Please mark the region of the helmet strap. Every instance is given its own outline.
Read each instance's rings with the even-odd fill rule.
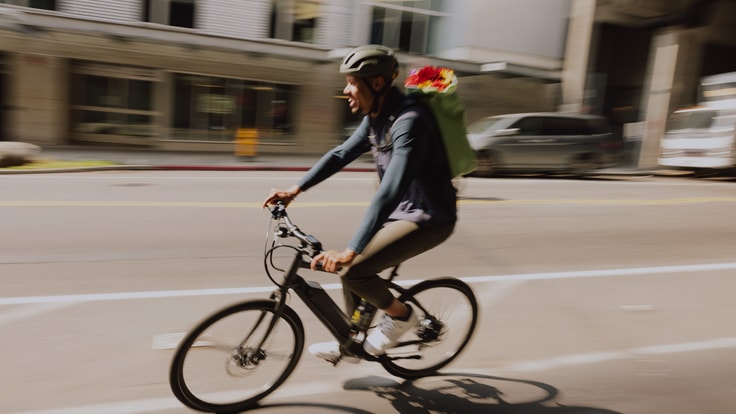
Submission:
[[[391,86],[389,82],[385,82],[383,87],[379,90],[375,89],[372,85],[368,78],[361,78],[368,88],[372,95],[374,99],[370,110],[368,114],[377,113],[380,97],[386,93]]]

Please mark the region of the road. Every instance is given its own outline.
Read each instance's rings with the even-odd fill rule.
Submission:
[[[471,283],[483,307],[480,329],[466,353],[440,375],[408,383],[392,377],[373,364],[331,366],[306,354],[293,376],[254,413],[412,413],[652,414],[733,413],[736,405],[736,274],[734,212],[736,182],[656,177],[603,177],[593,180],[518,178],[466,179],[461,183],[460,222],[450,241],[401,267],[403,281],[453,274]],[[3,232],[0,242],[2,356],[0,360],[0,412],[12,414],[188,413],[168,390],[167,369],[177,337],[208,313],[240,299],[263,298],[270,289],[261,261],[268,216],[259,206],[270,188],[290,186],[298,172],[113,171],[109,172],[4,176],[0,178],[0,208]],[[344,173],[301,195],[289,212],[302,229],[317,236],[327,248],[344,248],[377,183],[370,173]],[[305,320],[308,343],[330,339],[295,297],[291,302]],[[312,275],[336,296],[334,276]]]

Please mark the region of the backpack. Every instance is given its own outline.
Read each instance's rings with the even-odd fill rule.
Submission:
[[[452,70],[445,68],[438,68],[430,66],[426,66],[411,73],[405,83],[407,93],[412,99],[428,108],[435,120],[444,145],[452,178],[468,174],[476,169],[476,156],[467,139],[465,110],[456,92],[457,80]]]

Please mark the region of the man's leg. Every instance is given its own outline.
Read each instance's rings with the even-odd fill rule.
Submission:
[[[363,252],[356,258],[351,266],[340,272],[348,317],[352,315],[361,297],[378,308],[383,309],[390,315],[400,317],[409,310],[406,306],[393,297],[384,279],[378,276],[380,272],[434,247],[448,238],[453,231],[454,225],[449,225],[427,229],[406,221],[397,221],[388,224],[376,234]],[[315,343],[309,347],[309,352],[328,361],[334,361],[341,356],[338,342]],[[366,339],[366,349],[373,353],[380,353],[391,346],[390,338],[383,334],[376,334],[382,345],[372,347]],[[343,361],[358,362],[358,358],[343,357]],[[405,315],[410,318],[416,315]],[[376,329],[375,332],[381,332],[381,329]],[[411,324],[407,320],[404,324]]]
[[[380,278],[377,274],[388,268],[395,266],[440,244],[450,236],[454,229],[454,224],[431,227],[420,227],[415,223],[407,221],[395,221],[387,224],[373,237],[362,253],[358,255],[351,266],[340,273],[344,289],[346,313],[351,315],[361,297],[380,309],[387,310],[390,315],[402,310],[396,307],[395,299],[389,290],[384,279]],[[400,303],[397,305],[405,309]]]

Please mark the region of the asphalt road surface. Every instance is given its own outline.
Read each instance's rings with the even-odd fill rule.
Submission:
[[[479,329],[466,353],[440,374],[410,383],[390,376],[374,363],[332,366],[305,353],[294,375],[253,413],[310,413],[699,414],[736,413],[736,227],[736,181],[655,177],[602,177],[590,180],[518,178],[464,180],[461,184],[460,221],[450,241],[402,266],[401,281],[453,275],[470,283],[483,306]],[[232,302],[265,297],[272,288],[262,269],[263,244],[269,215],[259,207],[271,187],[286,188],[297,179],[294,172],[111,171],[107,172],[0,176],[0,276],[3,282],[0,297],[0,412],[10,414],[191,413],[172,396],[166,374],[177,338],[204,316]],[[377,185],[370,173],[343,173],[300,196],[289,212],[303,230],[318,237],[327,248],[343,249]],[[291,302],[305,321],[308,343],[329,339],[329,334],[295,297]],[[314,278],[339,298],[335,276],[314,274]]]

